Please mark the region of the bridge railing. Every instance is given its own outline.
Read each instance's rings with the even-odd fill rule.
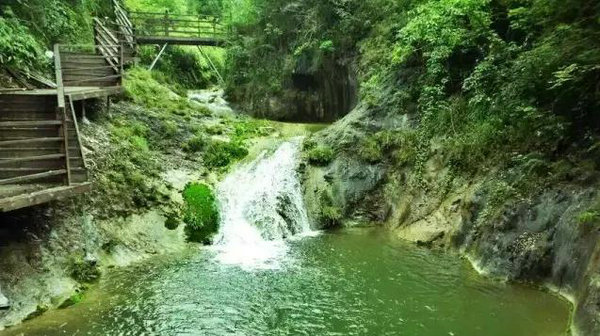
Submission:
[[[226,30],[219,17],[202,15],[186,15],[174,14],[167,12],[162,13],[140,12],[129,12],[132,21],[135,28],[135,33],[136,37],[195,38],[203,38],[221,40],[225,38],[226,34]]]

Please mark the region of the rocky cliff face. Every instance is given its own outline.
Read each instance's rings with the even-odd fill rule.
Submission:
[[[420,245],[455,250],[468,258],[481,272],[510,281],[522,281],[547,286],[572,300],[575,306],[572,333],[579,335],[600,335],[600,228],[594,224],[580,221],[580,214],[597,202],[599,182],[594,174],[539,188],[526,197],[513,197],[499,200],[494,189],[488,186],[502,172],[495,169],[469,177],[458,176],[442,163],[440,152],[428,158],[421,173],[423,183],[416,187],[413,182],[417,172],[409,167],[400,167],[384,162],[373,164],[356,158],[357,144],[370,134],[382,129],[410,127],[410,117],[379,115],[359,107],[329,129],[317,135],[316,140],[338,148],[339,155],[326,167],[307,167],[305,174],[305,196],[311,219],[324,226],[322,194],[331,195],[332,202],[342,213],[341,224],[352,225],[368,223],[387,226],[392,234]]]

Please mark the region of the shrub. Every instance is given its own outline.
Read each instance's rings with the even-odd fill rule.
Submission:
[[[219,225],[219,215],[215,196],[210,187],[202,183],[190,183],[185,188],[183,192],[183,198],[185,203],[183,220],[186,225],[184,230],[187,237],[188,241],[206,244],[210,244],[214,235],[218,231]]]
[[[96,261],[90,260],[74,260],[71,265],[71,277],[79,282],[86,283],[92,283],[97,281],[100,277],[101,273],[99,269]]]
[[[167,228],[169,230],[176,230],[179,226],[180,222],[178,217],[173,215],[169,215],[166,220],[165,223],[165,228]]]
[[[318,166],[325,166],[329,164],[334,158],[334,152],[332,148],[324,145],[317,145],[317,146],[309,150],[307,153],[308,162],[313,165]]]
[[[0,64],[4,64],[28,71],[38,68],[43,64],[43,46],[36,41],[30,34],[28,29],[19,23],[18,19],[0,17]]]
[[[582,213],[577,217],[577,221],[581,224],[592,224],[598,222],[600,219],[600,212],[593,210],[591,211],[587,211]]]
[[[219,141],[214,141],[209,144],[204,155],[204,163],[209,168],[221,168],[226,167],[233,162],[241,159],[248,155],[248,151],[241,141],[233,141],[229,142]]]
[[[188,140],[184,145],[184,151],[188,152],[189,153],[195,153],[200,151],[203,150],[207,143],[206,138],[202,135],[196,135],[188,139]]]

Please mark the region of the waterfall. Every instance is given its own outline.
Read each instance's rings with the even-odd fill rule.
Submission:
[[[284,143],[272,154],[263,153],[252,162],[238,168],[224,179],[218,186],[217,190],[221,216],[221,228],[216,240],[217,258],[221,263],[238,265],[247,268],[276,268],[287,252],[286,238],[308,233],[310,229],[297,170],[300,139],[296,139]]]

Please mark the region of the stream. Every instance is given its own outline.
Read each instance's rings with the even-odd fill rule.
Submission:
[[[89,290],[82,302],[68,308],[49,312],[40,317],[0,333],[4,336],[15,335],[349,335],[479,335],[543,336],[564,335],[569,323],[570,305],[557,296],[523,285],[496,282],[478,275],[466,261],[452,254],[420,248],[392,237],[388,231],[376,228],[345,229],[333,232],[314,232],[310,228],[303,204],[297,169],[299,139],[282,143],[276,150],[261,154],[253,161],[239,166],[218,185],[222,222],[215,246],[204,248],[191,247],[185,254],[165,256],[130,267],[109,272],[98,285]]]

